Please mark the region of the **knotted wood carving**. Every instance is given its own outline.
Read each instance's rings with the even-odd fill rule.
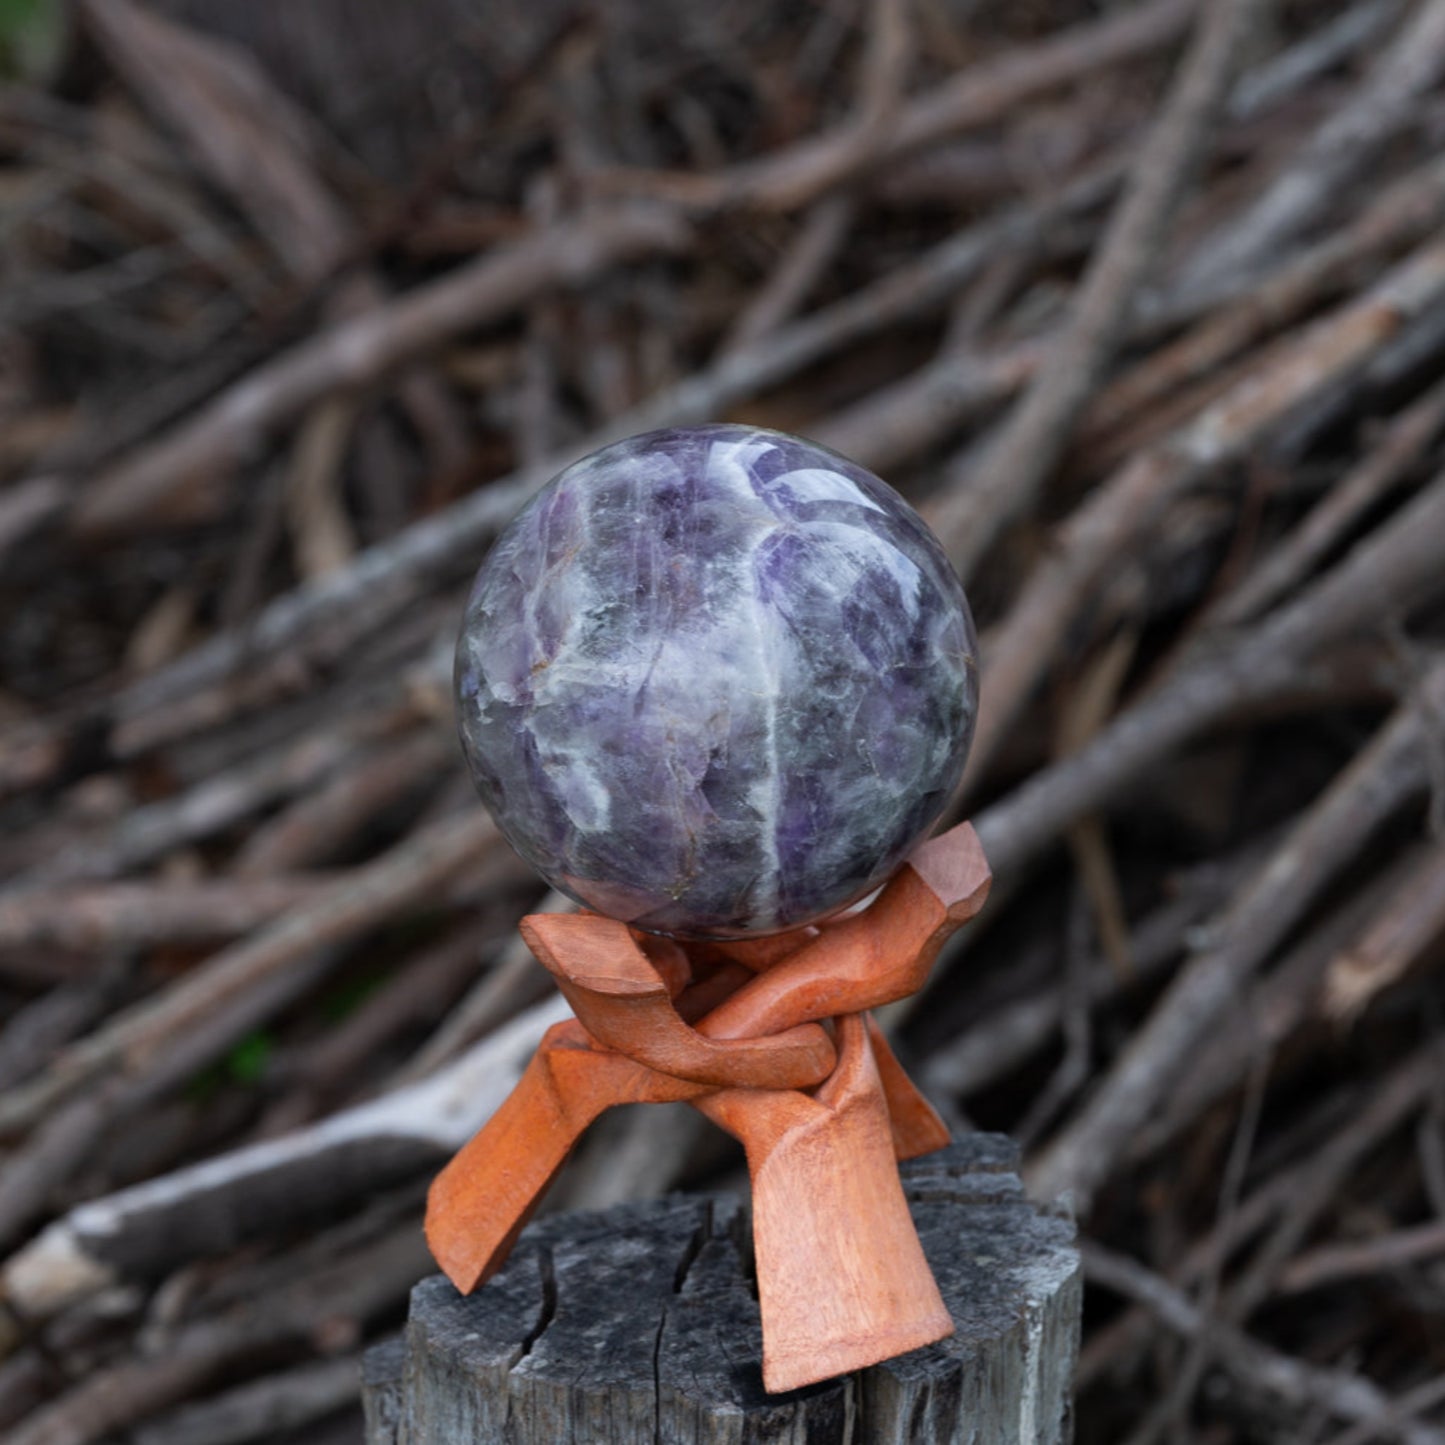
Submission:
[[[931,1152],[949,1142],[946,1126],[905,1074],[867,1011],[917,992],[946,938],[983,907],[991,873],[971,827],[965,824],[920,846],[866,910],[824,924],[769,938],[723,943],[682,942],[641,933],[601,914],[535,915],[522,920],[521,933],[570,1003],[577,1018],[550,1029],[510,1098],[437,1177],[429,1197],[426,1229],[432,1253],[458,1290],[469,1294],[497,1270],[583,1130],[607,1108],[623,1103],[687,1101],[738,1139],[746,1150],[753,1195],[753,1225],[767,1390],[778,1393],[848,1372],[945,1337],[954,1329],[918,1242],[898,1178],[896,1161]]]

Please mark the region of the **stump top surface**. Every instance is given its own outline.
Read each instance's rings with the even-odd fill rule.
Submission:
[[[762,1333],[751,1268],[747,1214],[732,1197],[685,1196],[545,1219],[526,1230],[506,1267],[478,1293],[464,1298],[440,1275],[414,1290],[401,1383],[396,1381],[397,1356],[374,1366],[406,1394],[396,1426],[371,1434],[372,1445],[459,1445],[463,1442],[678,1442],[972,1441],[977,1445],[1065,1441],[1081,1286],[1071,1222],[1039,1212],[1026,1200],[1016,1175],[1017,1150],[1002,1136],[976,1135],[903,1167],[903,1181],[922,1243],[957,1328],[953,1337],[848,1376],[784,1395],[766,1395],[761,1375]],[[367,1389],[382,1396],[388,1382],[372,1378]]]

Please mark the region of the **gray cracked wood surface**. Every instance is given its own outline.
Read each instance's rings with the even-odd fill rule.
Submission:
[[[363,1381],[368,1445],[567,1445],[747,1445],[774,1441],[782,1445],[1063,1445],[1071,1436],[1071,1379],[1077,1352],[1082,1281],[1071,1222],[1036,1210],[1022,1195],[1012,1141],[983,1133],[903,1167],[904,1184],[924,1247],[957,1326],[954,1337],[857,1373],[785,1395],[765,1395],[761,1378],[761,1331],[752,1278],[748,1216],[732,1198],[686,1196],[546,1219],[527,1230],[506,1267],[476,1295],[464,1299],[439,1275],[415,1287],[405,1336],[368,1352]]]

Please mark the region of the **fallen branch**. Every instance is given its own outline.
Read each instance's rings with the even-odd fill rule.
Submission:
[[[1337,1284],[1343,1281],[1396,1272],[1445,1253],[1445,1221],[1433,1222],[1352,1243],[1320,1247],[1299,1256],[1283,1273],[1280,1282],[1281,1292],[1296,1293]]]
[[[1242,894],[1220,926],[1218,941],[1185,966],[1075,1119],[1054,1138],[1026,1172],[1031,1187],[1043,1198],[1071,1191],[1081,1212],[1087,1213],[1095,1193],[1173,1078],[1188,1066],[1197,1042],[1216,1026],[1233,998],[1305,909],[1405,800],[1429,784],[1422,745],[1445,698],[1445,664],[1437,664],[1409,703],[1404,704],[1294,830],[1251,888]]]
[[[946,1041],[929,1056],[921,1078],[932,1098],[963,1098],[999,1080],[1043,1048],[1058,1031],[1063,1017],[1063,998],[1052,984],[1038,993],[988,1013],[954,1039]],[[1132,972],[1125,978],[1105,957],[1092,960],[1088,976],[1088,1001],[1093,1008],[1109,1003],[1125,991],[1153,983],[1180,954],[1190,929],[1198,926],[1227,900],[1247,869],[1257,865],[1258,859],[1252,849],[1241,858],[1199,867],[1180,882],[1179,897],[1161,905],[1134,929],[1130,941]]]
[[[1212,236],[1180,278],[1181,289],[1204,294],[1241,272],[1248,272],[1302,231],[1329,206],[1342,189],[1367,166],[1385,143],[1417,115],[1420,98],[1437,83],[1445,69],[1445,5],[1438,0],[1426,0],[1378,59],[1350,103],[1332,112],[1305,147],[1242,216],[1229,219],[1226,233]]]
[[[1127,331],[1134,298],[1157,261],[1168,227],[1202,153],[1209,144],[1235,68],[1262,7],[1262,0],[1222,0],[1203,11],[1190,49],[1132,170],[1123,195],[1078,287],[1070,321],[1050,349],[1037,377],[975,469],[948,479],[945,495],[931,508],[933,526],[966,583],[1009,522],[1029,511]]]
[[[1177,1287],[1192,1285],[1213,1271],[1265,1230],[1270,1231],[1228,1293],[1228,1311],[1234,1321],[1246,1318],[1335,1199],[1341,1182],[1357,1169],[1365,1156],[1423,1105],[1443,1077],[1435,1049],[1427,1045],[1390,1071],[1348,1115],[1345,1122],[1314,1155],[1274,1175],[1251,1193],[1188,1251],[1172,1279]],[[1113,1368],[1148,1345],[1149,1321],[1141,1309],[1116,1320],[1080,1360],[1080,1388],[1086,1388],[1106,1365]]]
[[[1321,1013],[1333,1023],[1353,1022],[1375,998],[1433,952],[1445,933],[1445,844],[1438,844],[1423,855],[1383,905],[1369,927],[1331,961],[1324,985]]]
[[[29,1322],[43,1320],[121,1280],[154,1278],[192,1258],[219,1254],[296,1221],[298,1212],[323,1220],[347,1200],[434,1169],[477,1131],[507,1096],[547,1028],[571,1015],[563,999],[554,996],[496,1031],[435,1074],[304,1128],[81,1204],[52,1223],[0,1269],[0,1298]]]
[[[53,1403],[36,1412],[11,1434],[9,1445],[88,1445],[185,1398],[199,1384],[216,1377],[223,1367],[279,1346],[306,1347],[326,1325],[356,1333],[365,1322],[398,1304],[429,1265],[420,1229],[413,1222],[270,1295],[214,1318],[198,1320],[174,1332],[162,1353],[133,1357],[93,1372]]]
[[[1052,555],[1036,568],[1026,588],[992,636],[979,715],[964,786],[967,792],[986,771],[1002,738],[1015,723],[1053,652],[1108,566],[1149,533],[1166,504],[1259,444],[1307,399],[1358,374],[1382,343],[1397,332],[1404,320],[1420,315],[1445,296],[1445,246],[1433,243],[1416,252],[1363,297],[1303,333],[1259,374],[1251,373],[1176,434],[1133,459],[1097,488],[1060,529]]]
[[[348,1354],[275,1373],[222,1393],[199,1404],[184,1407],[132,1432],[133,1445],[239,1445],[245,1441],[274,1438],[277,1432],[302,1428],[359,1398],[361,1361],[358,1354]]]
[[[1350,531],[1368,510],[1379,503],[1417,462],[1445,425],[1445,383],[1430,390],[1392,420],[1375,448],[1320,500],[1298,527],[1212,609],[1206,620],[1214,626],[1238,626],[1257,616],[1299,584]]]
[[[396,299],[333,326],[262,366],[134,456],[88,482],[73,508],[71,524],[76,536],[93,540],[156,524],[177,507],[190,520],[214,507],[214,493],[196,494],[198,478],[222,476],[277,428],[335,391],[363,389],[460,332],[504,317],[549,289],[580,285],[622,261],[679,251],[688,234],[676,216],[654,207],[615,207],[560,222],[525,240],[504,247]]]
[[[1365,1422],[1410,1445],[1445,1445],[1445,1432],[1417,1423],[1397,1420],[1394,1404],[1369,1380],[1345,1370],[1323,1368],[1286,1356],[1258,1340],[1206,1316],[1194,1303],[1156,1274],[1132,1260],[1087,1240],[1082,1247],[1086,1278],[1143,1305],[1160,1324],[1191,1340],[1206,1334],[1220,1365],[1239,1383],[1273,1398],[1298,1416],[1322,1404],[1337,1418]]]
[[[439,883],[501,842],[489,817],[479,809],[437,824],[333,885],[315,903],[284,918],[255,937],[225,950],[154,998],[131,1007],[102,1029],[62,1051],[41,1077],[0,1101],[0,1130],[11,1131],[32,1123],[41,1113],[106,1071],[118,1067],[131,1083],[159,1070],[167,1077],[202,1063],[185,1047],[186,1033],[202,1021],[223,1020],[216,1048],[241,1036],[259,1021],[251,997],[299,958],[360,933],[412,901],[429,896]]]
[[[1438,549],[1445,532],[1445,479],[1443,475],[1298,598],[1248,633],[1212,639],[1119,716],[1082,751],[1038,774],[980,815],[976,822],[997,877],[1007,878],[1030,863],[1075,820],[1095,810],[1150,767],[1227,718],[1297,689],[1307,691],[1311,674],[1318,670],[1329,684],[1329,650],[1363,634],[1377,633],[1384,620],[1400,617],[1445,586],[1438,568]]]
[[[593,180],[611,194],[661,196],[701,214],[723,209],[792,210],[810,203],[848,181],[931,144],[990,123],[1040,93],[1074,83],[1095,72],[1155,52],[1177,39],[1196,10],[1193,0],[1156,0],[1063,32],[974,68],[902,106],[883,143],[860,144],[860,133],[853,123],[713,176],[623,170],[601,174]]]
[[[334,888],[333,880],[319,876],[258,878],[242,882],[223,880],[152,881],[37,889],[0,898],[0,950],[48,947],[86,951],[214,942],[250,933],[294,909],[312,905]]]
[[[866,289],[721,358],[712,368],[686,379],[537,466],[512,473],[360,554],[350,566],[278,597],[244,628],[222,633],[165,668],[119,691],[100,711],[111,730],[110,746],[122,758],[189,734],[212,715],[195,700],[206,689],[224,688],[227,714],[244,704],[236,680],[247,679],[267,660],[284,655],[284,673],[294,688],[297,674],[319,676],[320,670],[416,602],[473,566],[488,540],[556,471],[590,450],[635,432],[707,420],[822,358],[886,326],[937,307],[996,256],[1045,234],[1058,217],[1097,204],[1118,178],[1113,166],[1075,182],[1058,200],[1025,206],[972,227]],[[30,789],[47,780],[65,760],[69,730],[95,726],[95,717],[85,714],[15,731],[0,751],[0,793]]]

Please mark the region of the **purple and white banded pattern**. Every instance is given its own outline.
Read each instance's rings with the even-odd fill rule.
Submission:
[[[976,641],[963,591],[938,544],[916,513],[885,483],[831,451],[782,433],[742,426],[711,425],[649,433],[614,444],[565,469],[518,515],[488,554],[471,593],[458,645],[455,678],[461,739],[477,787],[509,840],[553,884],[591,908],[659,933],[721,938],[779,932],[831,914],[879,886],[938,818],[962,771],[977,706]]]

